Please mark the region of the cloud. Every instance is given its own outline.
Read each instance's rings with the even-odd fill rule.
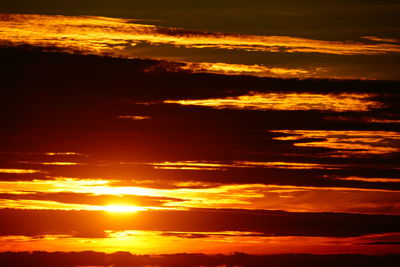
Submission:
[[[177,162],[170,162],[148,163],[148,165],[152,165],[156,169],[196,170],[226,170],[229,168],[261,168],[294,169],[336,169],[345,168],[345,165],[333,165],[313,163],[289,162],[271,162],[249,161],[220,162],[216,161],[211,162],[203,161],[179,161]]]
[[[356,111],[359,112],[366,111],[383,107],[382,103],[370,99],[374,96],[373,95],[363,94],[322,94],[300,93],[264,93],[250,92],[250,94],[235,97],[231,97],[212,99],[202,99],[194,100],[190,99],[186,100],[165,100],[163,103],[212,107],[218,109],[233,109],[256,110],[294,110],[318,110],[340,112]]]
[[[87,205],[98,207],[99,206],[106,206],[118,203],[122,203],[126,205],[145,207],[159,207],[169,202],[178,202],[183,200],[178,198],[160,197],[147,196],[129,195],[97,195],[81,193],[65,192],[57,192],[53,193],[49,192],[35,192],[33,191],[29,192],[0,193],[0,199],[21,200],[32,200],[49,201],[67,204],[78,204],[77,207],[81,204],[83,209]],[[18,205],[18,201],[14,204]]]
[[[134,121],[139,120],[147,120],[151,118],[150,116],[146,116],[130,115],[121,115],[117,117],[119,119],[134,120]]]
[[[395,43],[400,43],[400,40],[399,39],[391,38],[385,38],[373,36],[364,36],[361,38],[377,42]]]
[[[141,42],[149,43],[153,45],[168,44],[176,46],[196,48],[236,49],[245,51],[280,52],[292,53],[296,52],[307,53],[320,53],[342,55],[374,55],[400,52],[400,45],[383,43],[372,44],[350,41],[327,41],[287,36],[267,36],[232,34],[212,33],[191,31],[175,28],[170,28],[134,23],[134,20],[87,16],[66,16],[3,14],[0,21],[0,28],[2,32],[2,42],[16,45],[25,44],[39,46],[55,46],[67,51],[78,51],[93,54],[114,53],[118,55],[125,55],[117,50],[123,50],[129,46],[134,46]]]
[[[213,255],[218,251],[218,255],[224,254],[228,255],[239,254],[235,251],[240,250],[244,252],[260,255],[261,253],[278,254],[289,251],[293,253],[310,253],[317,254],[326,253],[333,254],[354,253],[368,254],[372,252],[379,253],[395,253],[399,250],[396,241],[396,234],[367,235],[358,237],[319,237],[297,236],[271,236],[260,233],[231,231],[215,232],[181,232],[159,231],[106,231],[106,236],[101,238],[82,238],[65,235],[12,236],[0,236],[0,245],[5,249],[12,246],[15,251],[24,251],[32,245],[39,246],[48,251],[72,251],[86,251],[90,249],[103,252],[124,251],[134,251],[138,254],[144,253],[154,255],[158,253],[178,253],[184,248],[186,253],[205,253]],[[151,247],[142,246],[138,247],[137,244],[152,244]],[[376,244],[375,240],[381,240],[382,243],[387,242],[387,244]],[[370,241],[370,243],[359,243]]]
[[[291,141],[295,141],[295,146],[314,147],[320,147],[337,150],[331,154],[334,156],[353,156],[367,154],[383,154],[399,152],[400,136],[399,132],[389,131],[358,131],[344,130],[346,131],[324,130],[275,130],[274,133],[281,133],[287,135],[282,137],[276,137],[275,140]]]
[[[267,77],[290,78],[304,78],[316,76],[317,72],[324,72],[324,70],[320,68],[314,69],[288,68],[268,67],[261,65],[230,64],[226,63],[214,63],[202,62],[196,63],[192,62],[185,63],[187,64],[179,69],[195,72],[202,72],[219,74],[230,75],[252,75],[260,77]]]
[[[400,179],[392,178],[373,178],[355,177],[344,177],[340,178],[336,178],[340,180],[355,181],[372,182],[382,182],[395,183],[399,183],[400,181]]]
[[[7,174],[28,174],[39,173],[42,172],[38,170],[26,169],[0,169],[0,173]]]
[[[400,192],[395,190],[335,187],[324,187],[260,184],[206,184],[190,187],[190,182],[176,183],[173,188],[156,188],[137,186],[115,184],[111,181],[101,180],[94,181],[73,179],[58,179],[44,181],[36,180],[31,182],[27,181],[0,182],[0,208],[29,209],[68,210],[110,210],[121,211],[128,210],[164,209],[177,210],[195,208],[230,208],[276,210],[282,210],[294,212],[339,212],[373,214],[400,214],[399,206]],[[353,180],[343,179],[352,183]],[[343,180],[335,177],[333,179]]]

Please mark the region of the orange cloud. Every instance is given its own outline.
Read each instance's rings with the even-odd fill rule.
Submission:
[[[110,53],[144,42],[151,44],[165,44],[193,48],[204,48],[235,49],[248,51],[320,53],[343,55],[369,55],[393,53],[400,53],[400,45],[383,43],[372,44],[350,41],[328,41],[286,36],[265,36],[196,32],[173,28],[166,28],[135,23],[134,20],[87,16],[66,16],[3,14],[0,18],[0,28],[3,43],[24,44],[39,46],[54,46],[69,51],[79,51],[85,53],[93,53],[97,54]],[[126,53],[116,52],[120,56],[127,55]]]
[[[130,115],[123,115],[116,117],[119,119],[134,120],[147,120],[151,118],[150,116],[146,116]]]
[[[232,208],[274,210],[283,210],[293,212],[348,212],[353,213],[396,214],[400,215],[400,192],[394,190],[333,187],[322,187],[282,185],[248,184],[231,184],[227,185],[213,184],[197,188],[178,187],[173,189],[159,189],[147,187],[115,186],[112,181],[101,180],[57,179],[52,180],[17,181],[13,182],[0,182],[0,192],[3,196],[0,200],[0,208],[32,209],[67,210],[110,210],[167,209],[176,210],[196,208],[208,208],[221,209]]]
[[[376,253],[386,254],[399,252],[398,246],[373,244],[374,240],[398,240],[399,236],[395,233],[368,235],[357,237],[321,237],[299,236],[268,236],[255,232],[224,231],[218,232],[181,232],[159,231],[113,231],[107,230],[104,238],[80,238],[64,235],[49,234],[31,237],[16,235],[0,237],[0,246],[2,251],[28,251],[40,248],[47,251],[83,251],[93,250],[105,252],[130,251],[139,254],[180,253],[184,251],[188,253],[233,253],[237,251],[255,254],[304,253],[321,254],[326,253],[359,253],[363,254]]]
[[[276,140],[291,141],[298,141],[293,145],[304,147],[319,147],[338,150],[335,152],[331,152],[335,155],[350,156],[368,154],[383,154],[399,152],[400,150],[400,133],[389,131],[353,131],[317,130],[274,130],[270,132],[286,134],[287,136],[273,138]],[[324,139],[320,141],[308,141],[307,139]],[[303,139],[307,140],[303,142]]]
[[[338,112],[355,111],[367,111],[375,108],[379,108],[383,107],[383,104],[379,102],[371,100],[374,95],[368,94],[352,94],[348,93],[336,94],[297,93],[257,93],[253,92],[248,95],[244,95],[235,97],[215,98],[209,99],[187,100],[166,100],[164,103],[187,105],[206,106],[218,109],[237,109],[260,110],[326,110]]]
[[[289,169],[336,169],[346,167],[342,165],[335,165],[312,163],[286,162],[267,162],[245,161],[235,161],[231,163],[205,162],[206,161],[179,161],[175,162],[171,162],[149,163],[156,169],[170,169],[193,170],[225,170],[229,168],[275,168],[282,169],[280,168]]]
[[[400,40],[399,39],[389,38],[385,38],[373,36],[364,36],[361,38],[377,42],[381,42],[396,43],[400,43]]]
[[[382,183],[380,182],[387,183],[400,183],[400,179],[392,178],[373,178],[355,177],[353,176],[351,177],[335,178],[339,180],[351,181],[355,181],[370,182],[375,182]]]
[[[11,174],[26,174],[39,173],[43,171],[28,169],[0,169],[0,173]]]
[[[314,76],[315,74],[324,70],[320,68],[312,69],[312,70],[289,68],[268,67],[261,65],[230,64],[226,63],[215,63],[201,62],[195,63],[187,62],[181,69],[190,71],[195,72],[202,72],[219,74],[232,75],[251,75],[261,77],[267,77],[290,78],[305,78]]]

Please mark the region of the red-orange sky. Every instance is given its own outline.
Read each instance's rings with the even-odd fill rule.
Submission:
[[[6,1],[0,9],[0,80],[2,91],[0,145],[0,259],[8,260],[23,254],[4,252],[39,251],[49,252],[90,251],[109,253],[124,251],[135,254],[174,254],[179,253],[230,254],[236,252],[260,255],[289,253],[382,255],[400,253],[400,197],[399,64],[400,42],[398,4],[394,1],[341,1],[330,4],[292,1],[206,1],[202,4],[154,1],[135,3],[120,0],[111,5],[104,1],[62,2],[56,6],[45,1],[21,1]]]

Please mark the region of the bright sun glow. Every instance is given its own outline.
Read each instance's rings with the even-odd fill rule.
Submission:
[[[124,205],[109,205],[107,206],[100,206],[95,209],[98,210],[103,210],[109,212],[135,212],[145,210],[145,208],[136,206]]]

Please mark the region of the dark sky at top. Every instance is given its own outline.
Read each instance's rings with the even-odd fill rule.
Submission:
[[[167,1],[162,0],[140,1],[118,0],[113,1],[99,0],[62,0],[58,1],[40,0],[35,1],[27,0],[2,0],[0,12],[9,13],[61,14],[68,15],[92,15],[131,18],[157,20],[154,22],[160,25],[178,27],[189,29],[269,35],[289,35],[329,39],[347,39],[355,36],[376,35],[383,37],[400,37],[399,28],[400,24],[399,13],[400,5],[398,1],[350,0],[328,1],[267,0],[263,1],[255,0],[225,0],[181,1],[177,0]]]

